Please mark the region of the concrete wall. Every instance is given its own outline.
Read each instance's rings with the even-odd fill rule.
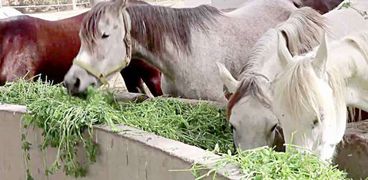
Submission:
[[[130,180],[141,180],[145,179],[154,180],[189,180],[194,178],[190,171],[181,171],[189,169],[194,162],[207,165],[211,167],[214,161],[220,157],[196,147],[191,146],[128,127],[122,126],[117,127],[122,131],[119,133],[114,133],[107,127],[99,126],[95,128],[94,140],[99,144],[100,153],[97,158],[97,162],[90,166],[88,176],[81,179],[96,180],[113,180],[117,179]],[[0,179],[13,180],[21,180],[25,179],[25,166],[21,144],[22,124],[21,117],[26,111],[25,106],[7,105],[0,105]],[[335,160],[341,169],[345,170],[355,179],[365,178],[368,177],[368,121],[364,121],[349,124],[343,142],[338,146]],[[47,179],[44,173],[45,165],[52,163],[55,157],[55,149],[48,149],[47,152],[41,152],[37,147],[42,141],[41,131],[39,129],[29,128],[27,138],[33,145],[31,151],[31,160],[30,164],[32,175],[37,180]],[[239,179],[239,170],[233,167],[227,167],[218,172],[217,179]],[[61,172],[49,177],[49,179],[56,180],[66,180],[75,178],[67,177]],[[79,161],[83,162],[83,151]],[[224,174],[228,175],[226,178]]]
[[[88,176],[81,179],[96,180],[175,180],[189,180],[194,178],[190,171],[181,171],[190,169],[192,164],[196,162],[210,166],[219,157],[196,147],[191,146],[128,127],[120,126],[121,133],[113,133],[108,127],[100,126],[95,128],[95,140],[99,145],[100,153],[97,158],[97,162],[90,166]],[[0,105],[0,179],[9,180],[25,180],[25,167],[21,145],[22,124],[21,117],[26,110],[24,106],[4,105]],[[30,153],[31,157],[30,166],[33,177],[37,180],[49,179],[56,180],[64,180],[75,179],[70,177],[66,177],[63,172],[58,173],[47,178],[44,173],[46,164],[50,165],[53,161],[55,157],[55,149],[48,149],[47,152],[41,152],[37,147],[41,142],[42,138],[40,129],[29,128],[28,133],[27,140],[33,144]],[[218,179],[239,179],[238,172],[235,168],[229,167],[220,171],[217,176]],[[226,178],[224,175],[225,172],[230,175]],[[82,154],[80,161],[84,161]]]

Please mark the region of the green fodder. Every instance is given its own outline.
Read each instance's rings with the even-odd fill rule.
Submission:
[[[117,123],[138,128],[165,137],[203,148],[211,150],[217,145],[223,153],[232,148],[231,131],[224,117],[224,111],[206,104],[191,105],[180,102],[181,101],[160,99],[138,103],[120,103],[114,102],[110,95],[104,94],[92,89],[88,89],[88,96],[85,100],[69,96],[64,88],[60,86],[51,86],[40,81],[30,83],[23,80],[13,83],[7,83],[4,87],[0,88],[0,101],[4,103],[11,103],[25,105],[30,113],[24,116],[25,126],[33,125],[42,129],[43,131],[44,140],[41,145],[41,150],[50,147],[54,147],[58,149],[58,154],[52,166],[48,168],[47,173],[53,173],[62,167],[67,175],[84,176],[86,172],[86,167],[91,163],[95,161],[97,151],[96,146],[92,141],[92,135],[93,125],[100,124],[106,124],[113,127]],[[85,149],[89,162],[85,164],[79,164],[77,160],[77,145],[82,145]],[[25,149],[29,149],[28,143],[22,143],[27,145]],[[82,133],[87,131],[86,135]]]
[[[122,110],[121,118],[119,123],[134,127],[166,137],[171,139],[176,140],[205,149],[212,150],[217,144],[222,152],[225,152],[230,149],[233,150],[231,131],[224,117],[224,111],[207,104],[189,105],[180,101],[159,99],[152,101],[147,101],[137,104],[120,104]]]
[[[263,147],[258,149],[243,151],[237,151],[237,154],[233,155],[229,154],[223,154],[219,161],[217,161],[213,169],[209,170],[209,172],[215,172],[229,164],[234,165],[240,169],[241,173],[241,179],[267,180],[276,179],[280,180],[299,179],[309,179],[318,180],[335,179],[333,180],[347,179],[347,174],[344,172],[337,169],[337,167],[331,165],[326,162],[320,161],[318,157],[312,154],[305,154],[298,152],[294,147],[289,147],[287,153],[283,152],[276,152],[270,148]],[[192,169],[194,175],[196,175],[197,179],[202,179],[210,175],[209,173],[201,175],[199,171],[207,168],[199,165],[194,165]],[[214,180],[215,176],[213,176]]]
[[[9,83],[0,88],[0,102],[26,105],[30,113],[23,117],[26,126],[32,125],[42,129],[44,139],[40,147],[44,149],[48,147],[57,147],[58,153],[53,164],[48,169],[47,173],[53,173],[61,168],[69,175],[84,176],[88,165],[96,160],[97,148],[92,141],[93,125],[104,124],[114,127],[114,124],[122,124],[144,130],[165,137],[210,150],[216,149],[223,153],[228,151],[232,153],[231,131],[225,119],[224,111],[206,104],[190,105],[176,100],[160,99],[152,100],[141,103],[119,103],[114,101],[111,96],[89,88],[87,99],[82,99],[69,96],[64,88],[59,86],[50,86],[39,81],[31,83],[21,80],[14,83]],[[234,156],[229,153],[223,155],[212,172],[230,163],[239,167],[243,175],[243,179],[344,179],[346,174],[321,161],[313,155],[299,153],[295,151],[289,151],[285,153],[276,152],[269,148],[261,148],[256,150],[244,151],[239,151]],[[77,145],[84,147],[89,162],[82,164],[77,163]],[[29,142],[24,142],[26,138],[22,134],[23,147],[26,152],[30,147]],[[193,172],[204,167],[193,166]],[[205,177],[197,174],[199,179]]]

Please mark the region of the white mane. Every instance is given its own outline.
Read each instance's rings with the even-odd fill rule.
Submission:
[[[279,101],[277,102],[283,102],[285,106],[291,112],[289,112],[295,119],[299,119],[298,115],[302,111],[311,111],[319,115],[319,109],[324,107],[318,107],[322,98],[317,91],[317,78],[311,64],[310,58],[302,58],[302,60],[291,62],[286,69],[275,81],[275,93]],[[341,70],[335,69],[333,59],[328,56],[328,67],[327,65],[328,82],[333,91],[336,102],[335,106],[340,113],[340,110],[346,109],[345,96],[345,89],[346,85],[343,78],[341,75]],[[340,41],[333,42],[330,46],[333,51],[333,46],[339,46],[342,44],[349,44],[355,47],[364,55],[366,60],[368,60],[368,31],[355,33],[345,37]],[[317,49],[305,55],[303,57],[314,57]],[[332,52],[335,54],[341,53],[345,53],[347,52]]]
[[[302,58],[302,60],[291,62],[283,73],[275,80],[275,92],[284,92],[279,94],[278,95],[278,102],[282,102],[289,111],[293,118],[299,119],[298,115],[302,111],[311,111],[319,115],[319,109],[324,107],[318,107],[321,98],[316,89],[317,88],[316,81],[316,74],[315,74],[311,64],[310,58]],[[333,91],[336,102],[336,107],[339,111],[346,108],[345,97],[345,89],[346,85],[338,70],[334,68],[334,59],[328,57],[328,67],[327,65],[328,82]],[[336,41],[330,45],[332,51],[334,46],[339,46],[344,43],[352,45],[364,54],[366,60],[368,60],[368,32],[363,32],[355,33],[346,37],[340,41]],[[316,48],[314,51],[304,55],[304,57],[310,57],[315,55]],[[335,54],[345,52],[331,52]]]
[[[312,47],[318,46],[322,32],[326,30],[326,22],[325,18],[312,8],[307,7],[303,7],[291,14],[290,18],[284,23],[279,24],[276,29],[284,34],[287,41],[288,48],[291,54],[294,55],[302,54],[308,52],[314,48]]]
[[[320,103],[321,105],[322,96],[316,88],[319,88],[316,81],[317,77],[311,64],[310,58],[309,59],[301,60],[289,64],[285,71],[276,79],[275,86],[275,92],[283,92],[274,97],[278,99],[276,101],[281,103],[292,117],[297,120],[300,119],[299,115],[304,111],[315,113],[320,121],[320,113],[319,109],[324,107],[319,107]],[[327,72],[328,76],[328,82],[330,86],[333,91],[335,99],[336,107],[338,111],[346,109],[345,98],[345,82],[339,74],[337,70],[333,69],[329,69]],[[309,53],[307,56],[311,55]]]

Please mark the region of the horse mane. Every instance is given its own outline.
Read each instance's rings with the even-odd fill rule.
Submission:
[[[194,8],[186,8],[178,9],[160,6],[156,6],[145,4],[127,7],[128,14],[130,15],[132,25],[131,36],[143,46],[157,55],[161,55],[165,48],[168,39],[176,49],[184,50],[184,52],[190,52],[191,32],[193,28],[204,31],[208,30],[209,26],[216,22],[216,17],[222,15],[221,11],[211,6],[204,5]],[[81,38],[87,42],[88,49],[92,50],[95,43],[96,37],[102,36],[98,28],[98,23],[102,17],[108,12],[115,9],[116,3],[109,1],[107,2],[101,2],[95,5],[85,17],[84,22],[81,28]]]
[[[231,97],[228,103],[227,108],[227,116],[229,119],[231,112],[232,109],[238,101],[243,97],[248,96],[256,97],[263,105],[269,108],[271,108],[271,102],[270,100],[259,85],[258,80],[259,82],[259,77],[262,77],[268,80],[267,77],[263,76],[262,74],[258,74],[254,73],[255,74],[249,74],[249,76],[245,76],[245,77],[241,82],[238,89],[237,90]]]
[[[95,44],[97,37],[101,37],[102,33],[99,31],[98,26],[98,22],[100,21],[101,17],[105,15],[107,12],[115,10],[116,6],[116,4],[112,1],[103,1],[105,2],[100,2],[93,6],[93,8],[85,15],[81,26],[80,33],[81,41],[86,43],[87,50],[91,51],[92,52],[95,45]]]
[[[292,55],[296,55],[305,53],[312,50],[314,46],[318,45],[323,32],[326,28],[325,18],[316,11],[311,8],[307,7],[303,7],[293,12],[287,20],[276,27],[266,32],[257,42],[249,54],[247,63],[244,65],[239,74],[239,76],[244,77],[241,81],[253,81],[251,88],[245,88],[245,86],[239,86],[237,90],[234,94],[230,99],[228,103],[228,112],[230,112],[233,106],[243,97],[248,95],[252,95],[255,93],[248,93],[248,91],[259,91],[260,87],[259,89],[257,82],[251,79],[262,77],[260,76],[254,76],[258,70],[257,67],[259,60],[265,57],[265,51],[269,50],[273,44],[278,42],[277,33],[278,31],[282,32],[287,41],[288,48]],[[258,96],[262,93],[257,93],[258,95],[253,97],[259,98],[260,102],[264,102],[265,96]],[[249,84],[249,82],[242,82],[242,84]]]
[[[312,50],[316,46],[320,43],[320,38],[322,37],[322,33],[327,29],[326,24],[327,24],[325,18],[315,10],[309,7],[303,7],[291,14],[290,18],[285,23],[279,24],[276,28],[283,33],[286,40],[289,51],[292,55],[296,55],[306,53]]]
[[[157,55],[162,54],[165,49],[166,44],[168,39],[173,45],[175,49],[182,50],[188,54],[191,50],[191,36],[192,28],[203,31],[208,31],[209,25],[213,25],[216,21],[216,17],[222,14],[218,9],[207,5],[202,5],[195,8],[185,8],[179,9],[160,6],[144,5],[146,6],[137,6],[126,8],[132,20],[132,29],[131,33],[133,38],[137,41],[144,47]]]
[[[279,76],[275,83],[275,92],[283,92],[278,94],[275,98],[277,98],[276,102],[280,102],[283,106],[287,107],[288,113],[295,119],[300,119],[299,114],[304,111],[312,112],[317,114],[318,120],[323,120],[319,118],[323,116],[320,112],[320,108],[321,100],[323,95],[319,94],[317,90],[318,86],[317,87],[316,75],[314,70],[312,66],[310,58],[306,58],[289,64],[285,71]],[[345,97],[345,82],[339,74],[338,70],[331,68],[327,68],[328,82],[333,91],[334,95],[336,101],[335,104],[338,110],[346,110]],[[310,53],[313,55],[315,53]]]
[[[292,117],[298,119],[300,112],[305,110],[313,112],[320,116],[319,107],[321,97],[316,90],[316,82],[313,76],[316,76],[309,57],[289,64],[285,71],[280,75],[275,84],[275,92],[280,92],[277,97],[279,102],[284,103]],[[333,91],[338,111],[346,109],[345,96],[345,82],[338,70],[332,67],[327,67],[328,82]],[[337,43],[345,43],[352,44],[356,48],[368,59],[368,32],[363,32],[355,33],[344,38],[343,41],[336,41],[331,46],[338,45]],[[303,56],[311,56],[316,53],[309,53]]]
[[[242,69],[240,73],[244,73],[248,72],[257,71],[256,66],[258,63],[259,59],[263,58],[265,54],[264,52],[272,48],[273,43],[270,43],[270,41],[277,43],[278,40],[277,35],[278,32],[281,32],[286,40],[287,47],[292,56],[303,54],[312,50],[316,46],[320,43],[320,39],[322,36],[322,32],[327,30],[325,18],[321,15],[315,10],[309,7],[302,7],[302,8],[295,10],[286,21],[279,24],[274,28],[269,30],[257,41],[248,57],[248,61]]]

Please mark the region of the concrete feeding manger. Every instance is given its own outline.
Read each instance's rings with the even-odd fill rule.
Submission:
[[[94,126],[94,141],[98,143],[100,152],[97,157],[97,162],[89,166],[87,176],[81,179],[97,180],[106,179],[124,179],[135,180],[150,179],[154,180],[173,179],[181,180],[195,179],[190,169],[195,162],[196,163],[209,166],[214,165],[215,161],[219,156],[199,148],[176,141],[164,138],[156,135],[132,128],[124,126],[118,126],[119,133],[113,132],[109,127],[103,126]],[[24,159],[24,153],[21,142],[21,137],[23,128],[21,117],[26,111],[26,107],[17,105],[0,105],[0,143],[4,145],[0,149],[0,175],[1,179],[21,180],[26,178],[26,169]],[[57,173],[48,177],[45,174],[46,165],[50,165],[55,160],[56,150],[51,148],[43,152],[39,150],[38,146],[42,141],[41,129],[36,128],[28,128],[28,132],[27,139],[32,145],[30,152],[31,159],[29,165],[33,178],[38,180],[45,179],[61,180],[74,179],[73,177],[67,176],[61,170]],[[232,167],[226,167],[218,172],[216,176],[219,179],[239,179],[237,169]],[[82,163],[86,161],[81,152],[79,158]]]
[[[94,131],[94,141],[98,143],[100,152],[97,158],[97,162],[89,166],[87,176],[80,179],[126,179],[133,180],[150,179],[155,180],[172,179],[185,180],[194,178],[190,169],[194,162],[211,167],[212,167],[219,156],[199,148],[182,143],[129,127],[123,126],[118,127],[119,133],[113,132],[109,127],[103,126],[95,126]],[[26,173],[26,169],[24,159],[24,151],[22,150],[21,137],[23,129],[21,117],[26,111],[25,106],[13,105],[0,105],[0,142],[3,146],[0,149],[0,175],[1,179],[12,179],[16,180],[25,179]],[[339,145],[336,157],[336,161],[339,165],[341,169],[345,169],[351,177],[357,178],[363,178],[368,176],[368,171],[366,167],[368,166],[368,121],[364,121],[349,124],[343,143]],[[39,150],[38,146],[42,141],[41,130],[36,128],[28,128],[27,140],[33,144],[30,153],[31,158],[29,165],[32,175],[36,179],[76,179],[66,175],[61,170],[56,174],[46,177],[45,172],[46,167],[54,161],[56,150],[51,148],[43,152]],[[239,169],[229,166],[220,170],[217,174],[216,179],[239,179]],[[79,158],[82,163],[86,162],[82,152]]]

